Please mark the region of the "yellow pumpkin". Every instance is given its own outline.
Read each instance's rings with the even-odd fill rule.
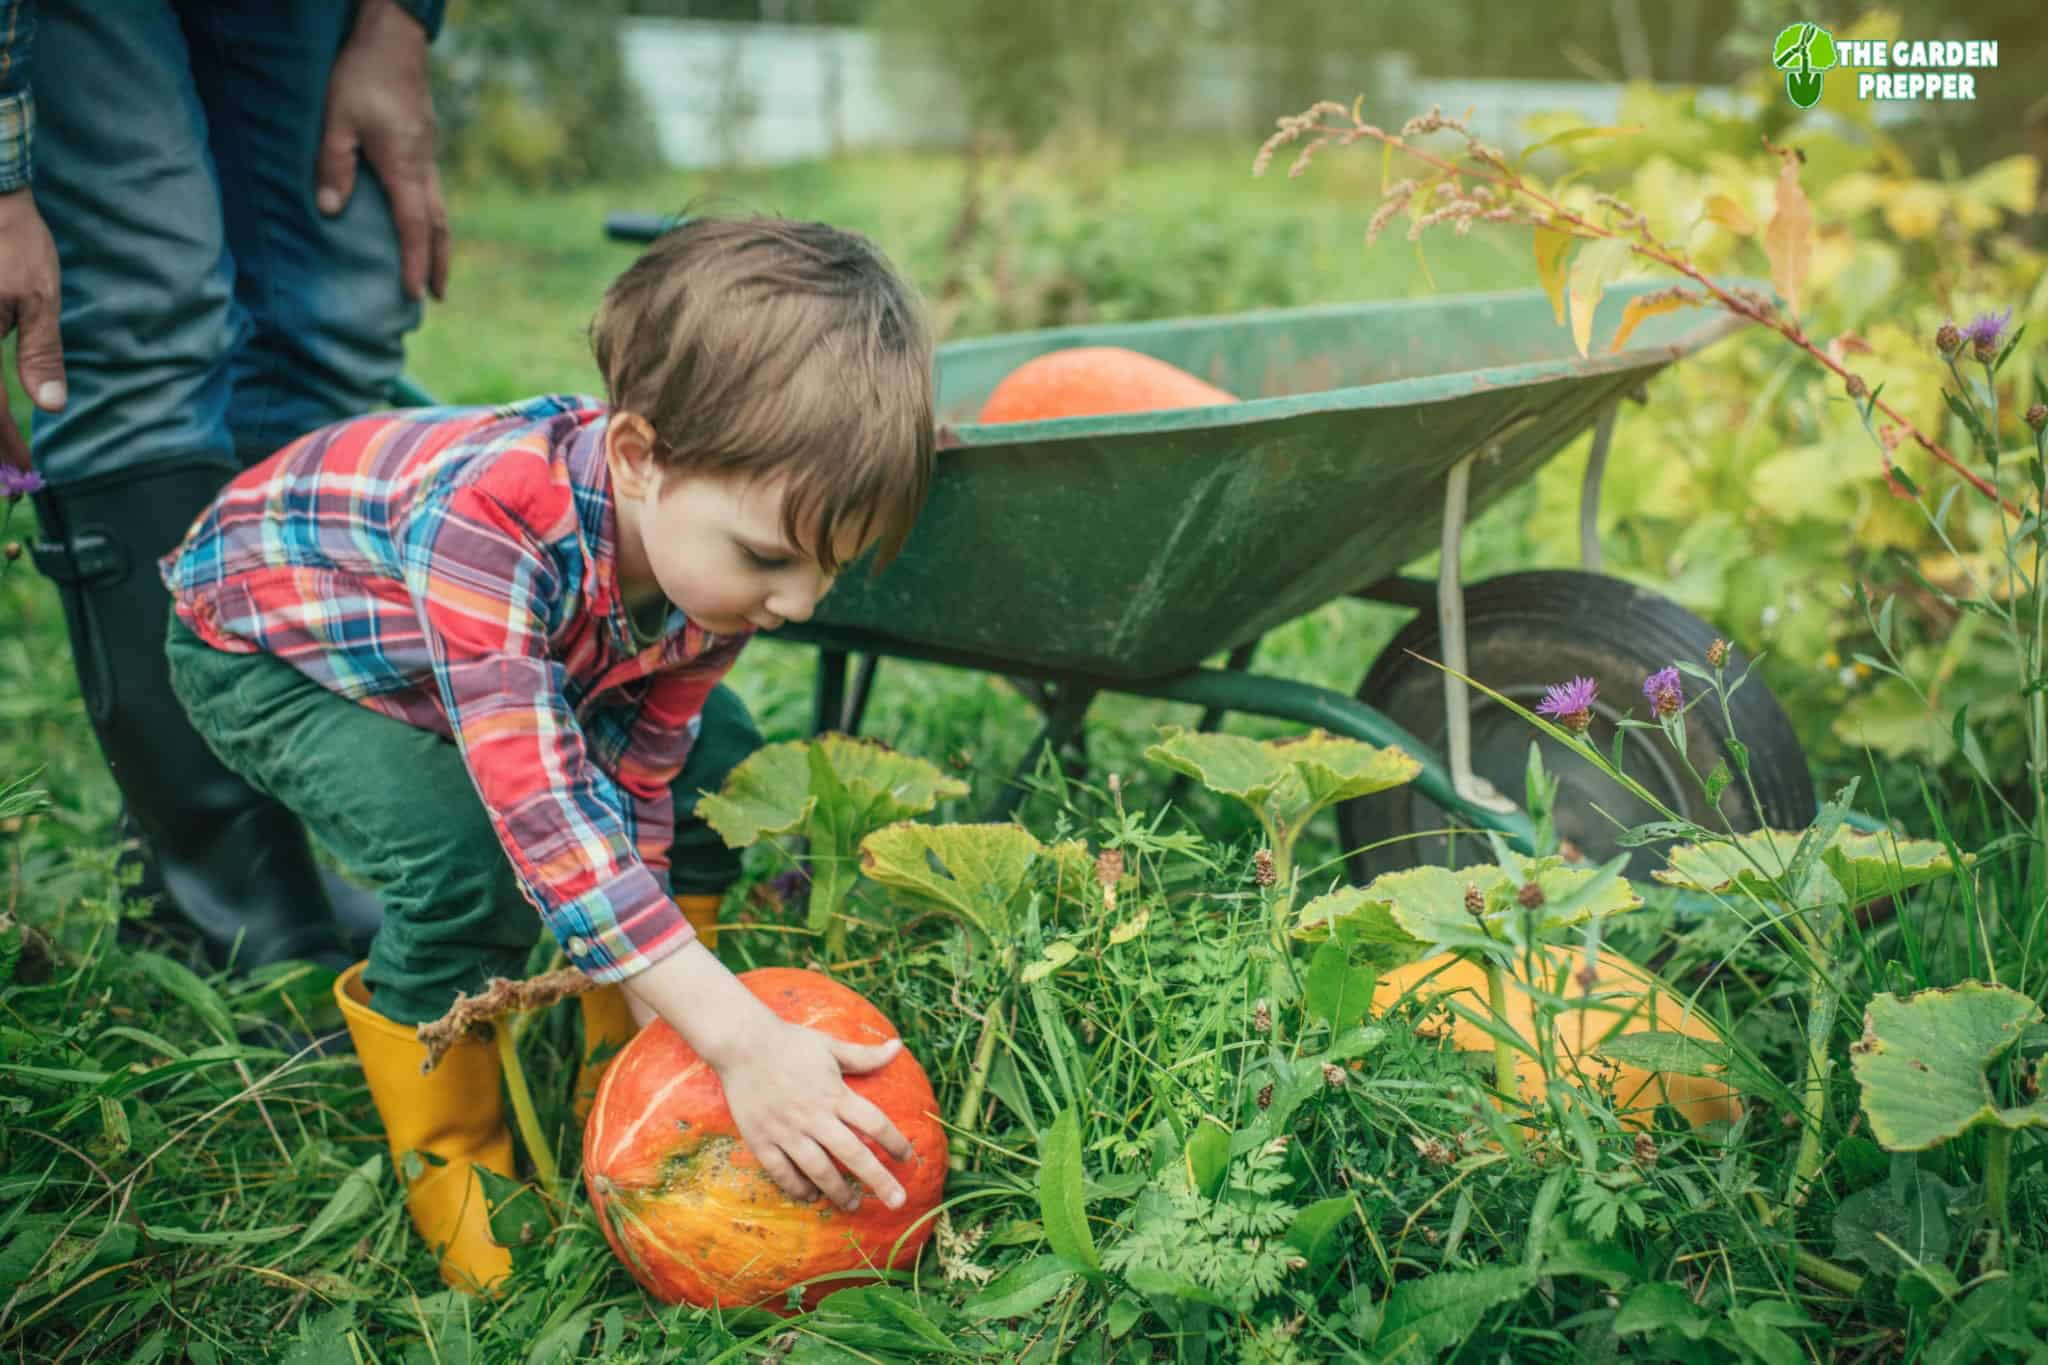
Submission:
[[[1555,1047],[1560,1067],[1573,1066],[1587,1090],[1613,1095],[1617,1113],[1629,1127],[1648,1127],[1655,1105],[1669,1102],[1694,1124],[1736,1119],[1741,1111],[1737,1095],[1723,1079],[1650,1071],[1597,1055],[1602,1044],[1618,1035],[1656,1031],[1678,1032],[1713,1045],[1722,1041],[1718,1031],[1680,996],[1642,967],[1604,949],[1598,954],[1595,983],[1584,993],[1601,1002],[1597,1007],[1565,1010],[1554,1017]],[[1418,961],[1383,974],[1376,986],[1371,1008],[1377,1015],[1411,992],[1426,999],[1456,996],[1463,1006],[1484,1017],[1489,1012],[1486,973],[1481,966],[1452,954]],[[1443,1037],[1461,1051],[1493,1052],[1494,1040],[1488,1033],[1459,1016],[1441,1010],[1422,1027],[1426,1036]],[[1509,975],[1504,1016],[1519,1037],[1535,1045],[1535,1002],[1516,982],[1526,980],[1519,957]],[[1537,958],[1550,964],[1538,988],[1549,991],[1562,972],[1566,999],[1576,999],[1582,990],[1573,976],[1584,963],[1581,952],[1549,946]],[[1540,1101],[1546,1079],[1537,1057],[1515,1050],[1517,1084],[1525,1100]]]

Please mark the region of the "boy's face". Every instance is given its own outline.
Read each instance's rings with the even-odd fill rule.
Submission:
[[[772,630],[787,621],[805,621],[834,582],[802,548],[786,543],[781,524],[787,477],[749,482],[737,475],[674,475],[665,479],[632,449],[641,444],[626,432],[623,441],[608,437],[608,455],[613,467],[621,585],[629,603],[648,601],[658,592],[704,629],[725,636],[755,628]],[[843,563],[852,560],[864,546],[851,542],[840,546]]]

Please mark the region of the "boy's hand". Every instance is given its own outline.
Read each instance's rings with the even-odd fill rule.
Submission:
[[[739,1134],[769,1175],[791,1198],[808,1201],[822,1193],[846,1211],[856,1209],[860,1199],[840,1169],[841,1165],[892,1209],[902,1207],[904,1188],[857,1135],[864,1132],[898,1160],[910,1160],[915,1150],[880,1108],[847,1086],[841,1073],[864,1074],[886,1065],[902,1051],[900,1038],[876,1045],[849,1043],[771,1015],[765,1024],[725,1057],[707,1057],[720,1076]]]
[[[915,1149],[880,1108],[845,1085],[844,1074],[864,1074],[888,1064],[903,1048],[900,1038],[874,1045],[849,1043],[781,1019],[756,997],[699,942],[693,942],[624,982],[627,994],[667,1021],[718,1073],[739,1134],[765,1170],[791,1198],[808,1201],[822,1193],[849,1212],[860,1202],[840,1169],[842,1165],[893,1209],[906,1199],[902,1187],[858,1136],[864,1132],[898,1161],[914,1158]]]
[[[19,379],[31,402],[47,411],[58,411],[65,403],[65,376],[59,330],[59,263],[54,243],[36,208],[29,189],[0,194],[0,344],[18,330],[17,364]],[[0,462],[26,472],[30,467],[29,449],[9,410],[5,385],[0,383]]]

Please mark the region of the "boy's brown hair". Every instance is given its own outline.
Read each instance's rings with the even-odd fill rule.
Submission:
[[[823,224],[764,216],[688,218],[656,239],[608,289],[589,331],[611,408],[643,416],[656,433],[654,458],[665,473],[789,475],[782,531],[792,546],[809,530],[810,552],[827,574],[839,571],[835,546],[847,531],[878,542],[877,566],[898,554],[925,499],[933,462],[932,342],[918,298],[867,238]]]

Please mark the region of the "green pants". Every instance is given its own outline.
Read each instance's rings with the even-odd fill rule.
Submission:
[[[226,765],[297,814],[350,872],[377,889],[386,914],[364,973],[378,1012],[403,1024],[432,1020],[446,1012],[458,991],[476,991],[489,976],[519,975],[542,927],[484,810],[455,742],[399,721],[330,691],[274,655],[229,653],[209,646],[172,614],[166,642],[172,685],[197,730]],[[707,697],[699,736],[673,786],[676,819],[669,880],[676,895],[722,892],[739,877],[741,856],[695,815],[699,791],[720,789],[728,772],[762,743],[743,702],[722,684]]]

